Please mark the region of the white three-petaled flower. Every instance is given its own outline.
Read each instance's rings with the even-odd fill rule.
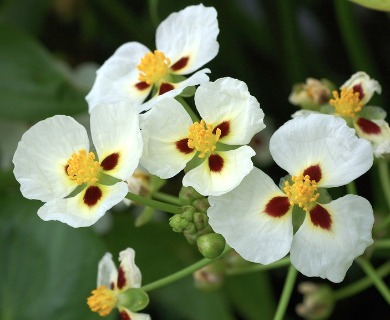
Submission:
[[[195,96],[195,103],[202,120],[194,123],[181,104],[171,97],[159,100],[148,113],[141,115],[141,125],[144,142],[144,150],[141,160],[142,165],[151,173],[164,179],[172,177],[185,168],[188,162],[194,158],[198,162],[193,169],[186,173],[183,180],[183,186],[191,186],[203,195],[218,195],[228,192],[238,185],[254,166],[250,158],[256,153],[248,146],[236,146],[249,143],[254,134],[265,128],[263,121],[264,115],[257,100],[249,94],[248,88],[244,82],[230,78],[223,78],[216,81],[201,85],[197,90]],[[229,148],[233,150],[222,151]]]
[[[92,291],[92,295],[88,298],[87,302],[92,311],[99,313],[102,316],[106,316],[111,313],[112,309],[117,307],[119,311],[122,320],[148,320],[152,318],[147,314],[133,312],[127,308],[121,303],[126,301],[126,297],[122,297],[122,293],[131,288],[140,288],[141,286],[142,275],[139,269],[135,263],[135,252],[132,248],[128,248],[120,252],[119,257],[120,265],[118,271],[116,268],[110,253],[106,253],[100,261],[98,267],[97,289]]]
[[[367,246],[373,243],[371,232],[374,220],[372,207],[365,198],[355,195],[348,195],[328,203],[318,203],[319,188],[335,187],[347,184],[366,172],[372,166],[373,156],[368,141],[356,137],[353,130],[347,126],[344,120],[333,116],[312,114],[306,117],[299,117],[289,121],[276,131],[270,142],[270,150],[275,162],[292,176],[291,180],[286,182],[282,192],[267,175],[258,169],[254,169],[237,188],[226,194],[219,197],[208,197],[211,206],[208,211],[209,222],[213,229],[224,236],[228,244],[247,260],[264,264],[268,264],[278,260],[290,252],[291,263],[302,273],[307,276],[318,276],[336,282],[342,281],[348,269],[355,258],[363,253]],[[292,210],[294,206],[299,206],[306,212],[304,220],[297,232],[293,236]]]
[[[139,111],[146,110],[151,107],[149,103],[142,104],[151,92],[154,97],[164,95],[174,97],[179,94],[187,87],[197,85],[208,81],[209,68],[201,70],[186,79],[182,76],[192,73],[211,60],[217,55],[220,46],[216,40],[219,31],[216,10],[212,7],[205,7],[201,4],[196,6],[190,6],[176,13],[169,15],[158,27],[156,33],[156,49],[153,53],[143,44],[136,42],[125,43],[109,58],[97,72],[97,77],[92,89],[86,97],[90,110],[97,105],[103,103],[112,103],[122,100],[131,102],[135,106],[140,106]]]
[[[21,192],[26,198],[39,200],[46,202],[38,211],[38,215],[44,220],[58,220],[74,227],[90,226],[98,220],[110,208],[124,199],[128,191],[127,183],[113,179],[115,183],[106,183],[107,175],[120,180],[126,180],[131,176],[138,164],[142,151],[142,139],[139,127],[138,112],[125,103],[114,105],[102,105],[95,108],[91,113],[91,134],[96,154],[90,151],[88,135],[84,127],[69,116],[58,115],[39,122],[29,129],[23,136],[19,143],[13,159],[15,176],[21,185]],[[79,193],[74,194],[83,187]]]

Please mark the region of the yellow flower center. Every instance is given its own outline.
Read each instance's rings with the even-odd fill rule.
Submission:
[[[314,193],[317,189],[317,184],[315,180],[310,180],[309,175],[304,176],[301,174],[297,176],[292,176],[292,186],[287,180],[285,183],[284,191],[288,197],[291,205],[297,204],[298,206],[302,208],[306,211],[308,211],[314,206],[316,202],[319,197],[319,193]]]
[[[156,83],[167,75],[169,71],[170,59],[164,55],[162,51],[155,50],[153,54],[152,52],[146,54],[141,60],[137,68],[140,71],[138,81],[145,82],[150,85]]]
[[[359,92],[354,92],[353,88],[347,89],[343,86],[340,96],[337,91],[333,91],[334,99],[329,100],[329,104],[335,108],[335,113],[343,117],[353,118],[357,112],[361,110],[363,105],[359,97]]]
[[[200,123],[196,122],[190,126],[189,130],[188,139],[188,147],[192,149],[196,148],[195,149],[200,152],[199,158],[204,158],[208,154],[212,153],[216,148],[216,144],[221,134],[221,129],[217,128],[215,133],[213,133],[213,126],[209,124],[206,124],[203,118]]]
[[[70,179],[76,181],[76,183],[80,185],[84,183],[91,185],[95,184],[98,180],[99,175],[101,168],[99,164],[95,159],[94,153],[92,152],[87,153],[86,149],[81,149],[77,153],[73,153],[70,159],[68,159],[67,164],[66,170]]]
[[[107,288],[107,287],[103,285],[92,291],[92,295],[87,299],[87,303],[90,308],[93,312],[97,312],[101,316],[105,316],[109,315],[112,310],[117,304],[118,300],[114,291]]]

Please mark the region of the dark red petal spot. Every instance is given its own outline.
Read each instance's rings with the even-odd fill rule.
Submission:
[[[290,207],[290,203],[288,197],[282,196],[278,196],[273,198],[269,201],[265,207],[264,212],[269,215],[276,218],[282,217],[284,215],[289,211]]]
[[[131,320],[131,319],[127,312],[126,311],[122,311],[121,310],[120,315],[121,320]]]
[[[311,220],[314,225],[326,230],[330,230],[331,229],[332,221],[331,217],[327,210],[320,205],[317,204],[314,208],[310,210],[310,216]]]
[[[162,83],[159,89],[159,95],[161,95],[165,93],[174,89],[174,86],[172,84],[166,83]]]
[[[117,286],[120,289],[122,289],[126,283],[126,279],[125,274],[122,268],[123,267],[119,267],[118,273]]]
[[[179,140],[174,144],[176,144],[176,148],[181,152],[185,154],[188,154],[193,152],[195,150],[188,147],[188,138],[187,138]]]
[[[177,71],[183,68],[188,64],[189,58],[190,57],[184,57],[180,59],[175,63],[171,66],[171,68],[173,71]]]
[[[101,162],[100,166],[106,171],[114,169],[118,163],[119,157],[119,153],[114,153],[108,156]]]
[[[217,129],[220,129],[221,131],[220,139],[228,135],[230,131],[230,122],[228,121],[223,121],[223,122],[216,126],[213,130],[213,134],[215,134]]]
[[[375,123],[367,119],[363,118],[358,118],[357,123],[357,124],[364,133],[369,134],[380,134],[381,132],[381,128]]]
[[[354,85],[352,88],[354,92],[358,92],[359,94],[359,99],[361,100],[363,99],[365,95],[364,94],[363,89],[361,85],[362,84],[356,84],[358,85]]]
[[[141,91],[146,89],[150,87],[150,85],[148,83],[144,82],[140,82],[136,84],[135,83],[135,87],[139,90]]]
[[[64,167],[66,175],[68,175],[68,171],[67,170],[69,166],[70,165],[65,165]]]
[[[114,290],[115,286],[114,282],[110,282],[110,289],[113,290]]]
[[[219,155],[217,154],[213,154],[209,156],[208,161],[210,170],[214,172],[219,172],[222,170],[224,162],[223,158]]]
[[[316,181],[317,183],[321,180],[322,176],[322,174],[321,169],[319,165],[314,165],[305,169],[303,173],[304,176],[309,175],[310,179]]]
[[[101,198],[102,196],[102,192],[100,188],[96,186],[91,186],[86,189],[83,199],[84,203],[90,207],[94,206]]]

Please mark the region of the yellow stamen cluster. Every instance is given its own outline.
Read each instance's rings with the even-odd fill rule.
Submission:
[[[97,312],[101,316],[105,316],[109,315],[114,307],[116,307],[118,299],[117,298],[115,292],[107,288],[107,287],[103,285],[92,291],[92,295],[87,299],[87,303],[90,308],[93,312]]]
[[[361,110],[363,105],[359,97],[359,92],[354,92],[353,88],[347,89],[343,87],[340,94],[336,91],[332,91],[334,98],[329,101],[329,104],[335,108],[335,113],[343,117],[353,118],[357,112]]]
[[[76,181],[78,185],[85,183],[91,185],[95,184],[98,180],[99,174],[101,169],[99,163],[95,160],[95,156],[93,152],[86,153],[88,152],[84,149],[80,149],[77,153],[73,153],[71,157],[67,162],[67,168],[66,170],[70,179]]]
[[[288,197],[291,205],[297,204],[300,207],[306,211],[308,211],[314,206],[316,202],[319,197],[319,193],[314,193],[317,189],[317,185],[315,180],[311,180],[309,175],[304,176],[301,174],[297,176],[292,176],[292,186],[287,180],[285,183],[284,191]]]
[[[169,71],[170,59],[164,55],[162,51],[155,50],[153,54],[152,52],[146,54],[141,60],[137,68],[140,71],[138,81],[145,82],[150,85],[155,83],[166,76]]]
[[[196,148],[195,149],[200,152],[198,158],[204,158],[208,154],[212,153],[216,148],[216,144],[221,134],[221,130],[218,128],[214,135],[213,130],[213,126],[209,124],[206,124],[203,118],[200,123],[196,122],[190,126],[189,130],[188,139],[188,147],[192,149]]]

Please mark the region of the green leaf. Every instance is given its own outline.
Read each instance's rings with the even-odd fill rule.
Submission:
[[[0,42],[2,49],[0,52],[0,99],[2,103],[0,110],[0,116],[11,119],[19,119],[32,121],[36,121],[57,114],[65,114],[70,115],[78,113],[87,109],[87,105],[84,99],[85,92],[82,92],[74,87],[63,70],[55,60],[43,47],[27,34],[21,31],[5,25],[0,25]]]
[[[371,9],[382,11],[390,11],[390,1],[388,0],[350,0],[350,1],[365,7]]]
[[[105,251],[103,244],[92,230],[84,228],[74,229],[59,222],[43,222],[36,214],[37,210],[41,203],[17,196],[6,198],[2,197],[0,201],[2,205],[0,217],[0,272],[2,279],[0,290],[0,320],[37,320],[46,319],[69,320],[100,319],[99,315],[91,312],[85,302],[91,291],[96,288],[97,268],[98,263]]]

